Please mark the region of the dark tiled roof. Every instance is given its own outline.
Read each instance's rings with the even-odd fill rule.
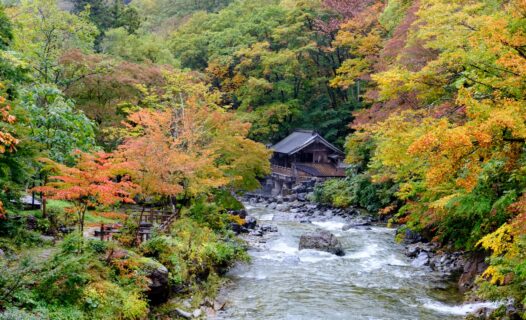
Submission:
[[[296,130],[291,134],[284,139],[279,142],[270,148],[275,152],[291,155],[297,152],[311,144],[315,142],[319,142],[325,145],[336,153],[343,154],[340,150],[333,145],[327,141],[317,133],[313,131],[307,130]]]

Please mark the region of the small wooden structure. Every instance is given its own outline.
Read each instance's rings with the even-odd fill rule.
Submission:
[[[296,130],[284,139],[269,148],[274,152],[271,161],[271,166],[272,174],[263,185],[263,193],[270,193],[274,195],[283,194],[286,189],[290,189],[296,183],[313,179],[318,180],[323,180],[329,178],[345,177],[344,153],[316,132],[311,130]]]
[[[326,140],[315,131],[305,130],[296,130],[284,139],[271,147],[273,154],[271,161],[273,173],[295,177],[318,177],[322,178],[335,177],[345,177],[344,153]]]
[[[137,234],[136,235],[138,244],[145,241],[150,240],[154,226],[157,226],[160,231],[164,231],[179,215],[179,211],[172,212],[172,211],[149,209],[144,209],[140,211],[135,211],[130,214],[130,219],[136,220],[138,224]],[[94,236],[98,237],[102,240],[111,240],[113,235],[120,232],[122,225],[115,224],[107,225],[101,222],[100,229],[94,231]]]
[[[147,240],[151,238],[152,230],[154,226],[158,226],[158,230],[162,231],[166,230],[169,225],[179,216],[179,212],[177,209],[175,212],[162,210],[158,210],[152,208],[148,209],[144,209],[140,212],[137,212],[133,215],[138,216],[139,226],[137,236],[139,243]]]

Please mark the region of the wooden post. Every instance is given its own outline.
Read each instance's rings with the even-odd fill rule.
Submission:
[[[46,206],[47,200],[46,196],[43,195],[41,198],[42,200],[41,207],[42,205],[42,217],[45,218],[47,217]]]
[[[104,223],[101,222],[100,229],[100,235],[101,241],[104,241]]]

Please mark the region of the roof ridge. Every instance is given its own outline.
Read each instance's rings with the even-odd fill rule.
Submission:
[[[295,129],[294,132],[310,133],[313,133],[318,134],[315,130],[303,129]]]

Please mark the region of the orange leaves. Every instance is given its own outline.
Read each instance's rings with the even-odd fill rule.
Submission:
[[[120,202],[133,203],[131,196],[137,187],[126,176],[117,178],[113,173],[114,168],[109,154],[101,153],[91,154],[83,153],[79,153],[78,164],[74,167],[68,167],[64,165],[47,161],[53,165],[59,174],[50,178],[52,180],[46,186],[34,188],[35,191],[42,192],[54,199],[66,200],[71,201],[82,207],[101,205],[112,205]]]
[[[175,106],[170,109],[162,111],[142,110],[130,116],[129,121],[142,129],[140,135],[135,137],[129,137],[125,143],[119,147],[118,156],[128,167],[134,180],[141,186],[141,192],[149,195],[172,196],[182,193],[186,189],[191,192],[212,186],[216,187],[226,184],[220,173],[214,165],[215,158],[213,145],[209,144],[210,140],[210,130],[207,126],[207,120],[217,112],[206,108],[199,108],[193,101],[192,104],[184,106]]]
[[[162,96],[155,95],[147,96],[147,100],[158,101],[156,109],[141,109],[128,117],[127,126],[130,134],[116,152],[116,162],[122,172],[128,172],[141,189],[140,193],[151,196],[170,197],[184,193],[186,197],[208,192],[212,189],[228,185],[234,186],[242,180],[247,180],[254,186],[254,175],[262,175],[267,172],[269,154],[265,147],[246,138],[250,128],[250,124],[238,120],[235,115],[217,105],[220,96],[200,82],[194,84],[186,78],[190,75],[193,81],[200,80],[189,74],[181,72],[167,75],[167,85]],[[215,64],[210,66],[210,71],[220,75],[227,71]]]
[[[4,220],[6,217],[5,213],[6,213],[5,209],[3,205],[3,203],[4,202],[0,201],[0,220]]]
[[[18,145],[20,141],[16,138],[15,139],[15,134],[9,126],[16,122],[16,117],[10,114],[11,107],[3,96],[0,96],[0,154],[7,152],[12,152],[16,151],[16,145]]]

